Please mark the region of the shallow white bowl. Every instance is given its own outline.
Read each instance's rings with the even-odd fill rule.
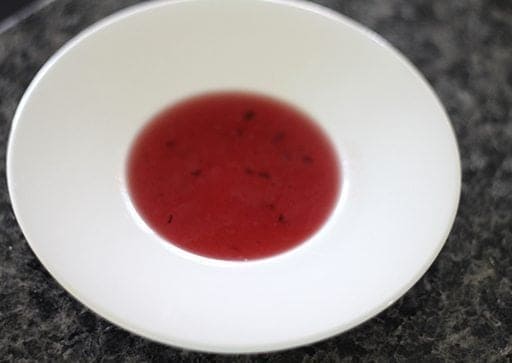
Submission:
[[[379,313],[406,292],[430,266],[447,237],[456,212],[460,188],[460,167],[456,142],[445,112],[430,87],[413,67],[381,38],[337,13],[309,3],[275,0],[195,0],[147,3],[124,10],[92,26],[62,48],[40,71],[23,97],[14,118],[7,158],[8,184],[15,214],[34,252],[59,283],[93,311],[128,330],[163,343],[199,350],[222,352],[256,352],[282,349],[309,343],[344,331]],[[275,257],[251,262],[220,261],[192,255],[164,241],[147,228],[132,207],[126,192],[125,165],[128,148],[138,130],[153,114],[174,101],[199,92],[227,89],[251,90],[281,98],[305,110],[327,130],[342,160],[343,184],[340,202],[323,228],[300,247]]]

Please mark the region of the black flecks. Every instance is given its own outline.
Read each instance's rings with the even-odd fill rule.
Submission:
[[[310,164],[313,163],[313,160],[311,156],[307,155],[303,155],[302,158],[302,162],[306,164]]]
[[[174,215],[170,214],[167,221],[168,224],[172,223],[173,217],[173,216]]]
[[[252,110],[247,110],[243,115],[243,120],[248,121],[253,120],[255,116],[255,112]]]
[[[254,173],[254,171],[250,168],[245,168],[245,170],[244,170],[247,175],[253,175]]]
[[[258,176],[261,178],[266,179],[270,179],[270,174],[268,172],[260,171],[262,172],[258,172]]]
[[[193,171],[190,174],[197,177],[198,175],[199,177],[202,173],[202,170],[201,169],[197,169]]]
[[[235,245],[231,244],[229,244],[228,247],[231,250],[239,253],[241,252],[240,248]]]
[[[273,135],[272,140],[271,140],[273,144],[277,144],[281,142],[282,142],[285,137],[285,133],[281,131]]]
[[[280,213],[282,214],[279,214],[278,218],[278,222],[280,223],[284,223],[286,222],[286,218],[285,218],[284,214]]]

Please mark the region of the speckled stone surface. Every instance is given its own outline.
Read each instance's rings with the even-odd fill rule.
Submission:
[[[458,137],[463,165],[463,185],[460,209],[451,234],[439,257],[423,278],[398,302],[375,318],[347,333],[310,346],[283,352],[251,356],[222,356],[183,351],[157,344],[127,333],[96,316],[68,295],[49,275],[31,252],[17,224],[10,207],[5,178],[5,151],[10,124],[18,102],[29,82],[41,66],[64,42],[95,21],[137,1],[129,0],[54,0],[0,35],[0,361],[95,361],[260,362],[457,361],[512,361],[512,1],[508,0],[338,0],[322,0],[317,2],[347,15],[375,30],[399,49],[422,71],[438,93],[450,116]]]

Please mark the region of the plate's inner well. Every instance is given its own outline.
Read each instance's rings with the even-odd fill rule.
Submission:
[[[216,92],[189,98],[162,111],[149,121],[136,138],[130,151],[127,175],[130,195],[135,207],[147,224],[163,238],[184,249],[203,256],[232,260],[249,260],[271,256],[290,249],[306,240],[324,223],[336,203],[340,185],[340,173],[337,155],[325,134],[308,116],[288,104],[266,96],[239,92]]]

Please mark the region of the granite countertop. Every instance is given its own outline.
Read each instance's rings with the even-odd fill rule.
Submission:
[[[0,361],[94,361],[98,360],[165,361],[313,362],[390,361],[512,361],[512,0],[321,0],[317,2],[349,16],[375,30],[405,54],[422,71],[438,93],[452,121],[460,146],[463,170],[462,194],[459,212],[449,239],[439,256],[423,278],[398,302],[373,319],[349,332],[310,346],[283,352],[250,356],[222,356],[185,351],[160,345],[130,334],[98,317],[76,301],[53,280],[30,250],[17,224],[10,205],[5,178],[5,153],[10,124],[18,102],[31,79],[42,65],[64,42],[95,21],[119,9],[138,2],[134,0],[46,0],[8,26],[0,26],[0,193]]]

